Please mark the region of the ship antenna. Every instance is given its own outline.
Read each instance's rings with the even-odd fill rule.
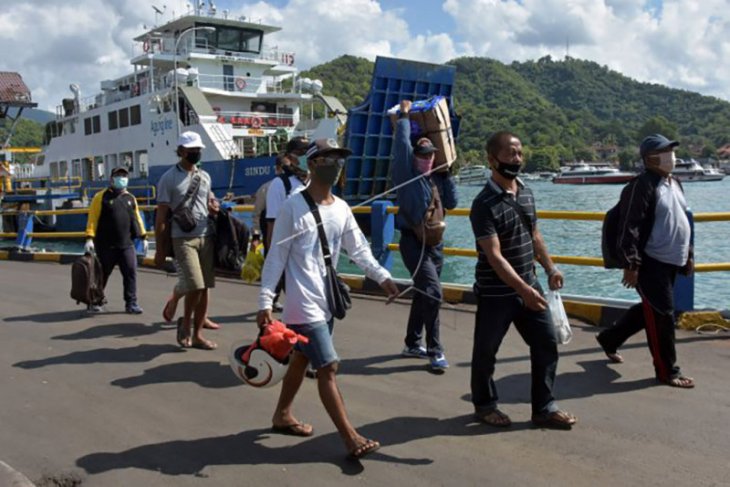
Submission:
[[[161,9],[154,5],[151,5],[151,6],[155,12],[155,26],[156,28],[159,24],[159,16],[163,15],[166,9],[166,5],[163,5]]]

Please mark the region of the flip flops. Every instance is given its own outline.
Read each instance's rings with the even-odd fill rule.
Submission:
[[[177,320],[177,332],[176,339],[179,346],[183,348],[187,348],[191,347],[191,342],[190,329],[184,326],[184,320],[182,317]]]
[[[512,422],[508,415],[507,415],[496,408],[490,411],[478,413],[475,414],[476,419],[484,423],[494,427],[505,428],[511,426]]]
[[[611,363],[618,364],[623,363],[624,361],[623,357],[619,354],[617,350],[610,350],[606,348],[601,339],[601,335],[599,334],[595,336],[596,340],[599,344],[607,357]]]
[[[192,339],[190,347],[193,348],[203,350],[213,350],[217,349],[218,345],[214,342],[209,340],[204,339],[198,340]]]
[[[548,413],[533,415],[531,421],[535,427],[545,428],[570,430],[577,421],[577,418],[573,415],[564,411],[559,410]]]
[[[366,456],[378,450],[381,446],[379,442],[374,440],[366,439],[366,441],[358,446],[351,450],[347,457],[350,460],[356,461],[361,459]]]
[[[165,321],[169,323],[173,321],[177,306],[177,302],[174,301],[174,295],[171,295],[166,302],[162,312],[162,316]],[[170,311],[170,305],[174,303],[174,305]]]
[[[272,432],[285,435],[301,437],[308,437],[313,435],[313,427],[305,423],[300,422],[287,425],[272,425],[271,430]]]
[[[688,377],[680,376],[665,381],[660,379],[660,381],[669,386],[679,388],[689,389],[695,387],[694,379]]]

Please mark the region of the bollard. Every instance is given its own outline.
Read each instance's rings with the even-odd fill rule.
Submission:
[[[678,273],[674,286],[674,296],[675,312],[694,311],[694,305],[695,277],[693,272],[692,276],[685,276]],[[691,232],[690,245],[694,247],[694,239],[695,235],[693,214],[691,210],[687,210],[686,212],[690,225]]]
[[[373,255],[380,264],[387,269],[391,271],[393,264],[393,256],[387,245],[394,240],[395,221],[394,214],[387,214],[387,208],[394,205],[389,201],[380,200],[372,203],[371,210],[371,246]]]

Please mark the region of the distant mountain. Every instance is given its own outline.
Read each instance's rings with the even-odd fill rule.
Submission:
[[[637,143],[648,133],[659,131],[682,142],[678,155],[712,155],[718,147],[730,142],[730,103],[716,98],[654,84],[638,82],[594,62],[569,58],[557,61],[548,56],[538,60],[506,65],[496,60],[472,57],[458,58],[448,62],[457,68],[454,102],[457,112],[463,117],[458,144],[461,157],[472,163],[483,157],[484,145],[489,134],[497,130],[510,130],[519,135],[534,160],[539,160],[539,168],[556,168],[562,160],[610,158],[627,165],[638,158]],[[366,97],[372,75],[373,63],[361,58],[344,56],[314,67],[302,75],[322,79],[325,94],[336,96],[348,107],[356,106]]]
[[[22,118],[26,119],[31,120],[38,123],[44,124],[54,119],[56,115],[51,112],[43,110],[35,109],[25,109],[22,114]]]

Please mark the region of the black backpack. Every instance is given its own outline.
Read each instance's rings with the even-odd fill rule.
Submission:
[[[77,303],[83,303],[89,305],[102,305],[105,300],[104,292],[103,273],[99,260],[93,254],[87,253],[72,263],[71,271],[72,275],[72,288],[70,294],[71,298]]]
[[[248,249],[249,234],[249,230],[245,223],[239,220],[227,209],[221,208],[218,216],[215,222],[215,257],[216,267],[233,271],[240,272],[244,264]]]

